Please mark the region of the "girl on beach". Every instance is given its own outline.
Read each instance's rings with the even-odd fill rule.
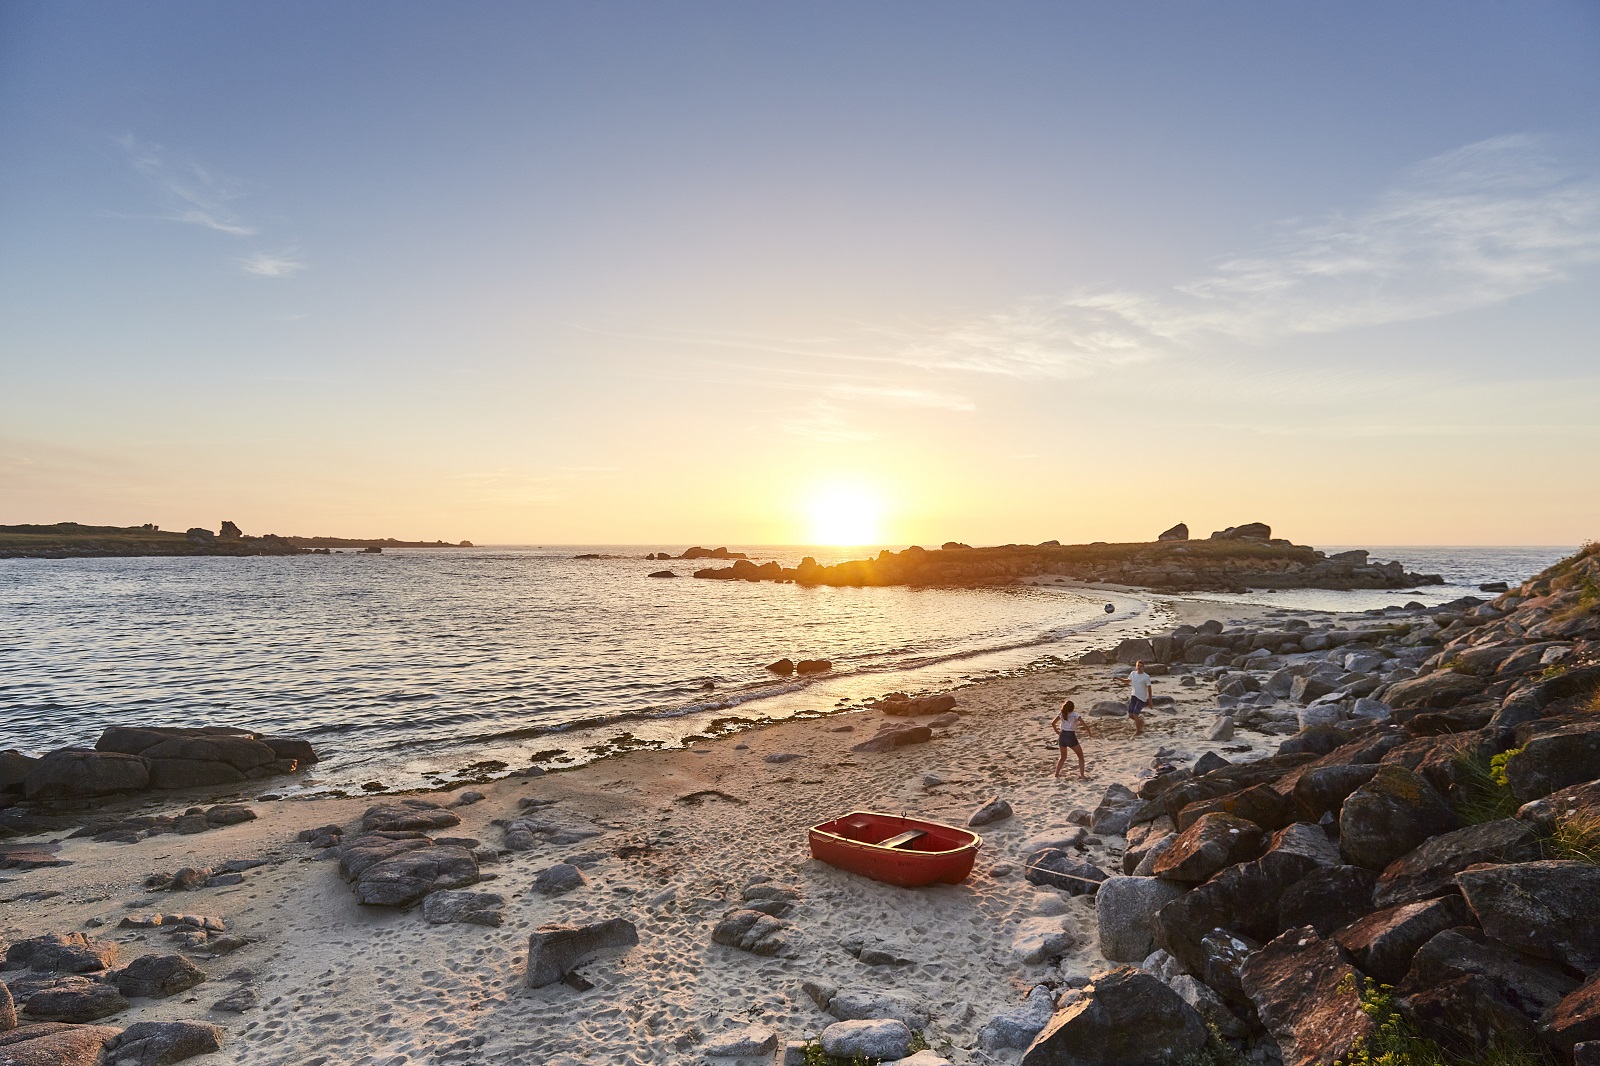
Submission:
[[[1080,730],[1087,736],[1092,736],[1087,722],[1080,713],[1076,711],[1074,702],[1068,699],[1063,704],[1051,724],[1058,737],[1058,758],[1054,771],[1054,776],[1059,779],[1069,750],[1075,753],[1078,761],[1080,779],[1087,779],[1084,753],[1077,735]]]

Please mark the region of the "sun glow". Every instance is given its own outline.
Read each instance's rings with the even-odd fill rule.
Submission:
[[[810,497],[806,510],[809,526],[809,544],[852,546],[881,543],[884,503],[878,495],[862,485],[835,484],[820,488]]]

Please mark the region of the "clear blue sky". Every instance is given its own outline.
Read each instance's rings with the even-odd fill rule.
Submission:
[[[9,3],[0,19],[0,522],[75,520],[184,526],[234,519],[249,532],[445,537],[504,542],[764,542],[804,539],[820,508],[863,507],[889,541],[1143,539],[1182,518],[1199,532],[1257,518],[1306,543],[1575,543],[1600,530],[1600,7],[1593,3],[813,4]]]

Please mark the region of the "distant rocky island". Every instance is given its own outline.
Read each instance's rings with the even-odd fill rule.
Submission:
[[[914,546],[897,553],[886,549],[876,557],[824,566],[807,556],[796,568],[738,560],[731,567],[696,570],[696,578],[759,581],[789,581],[804,585],[859,586],[990,586],[1038,576],[1057,576],[1079,581],[1113,583],[1176,591],[1243,591],[1248,588],[1399,589],[1443,583],[1441,576],[1408,573],[1399,562],[1373,562],[1365,549],[1329,554],[1273,536],[1266,523],[1251,523],[1215,532],[1206,540],[1190,540],[1188,528],[1180,523],[1150,542],[1063,545],[1057,541],[975,548],[949,541],[937,550]]]
[[[469,540],[457,543],[323,537],[299,537],[271,535],[246,536],[233,521],[223,521],[218,532],[196,526],[184,532],[164,531],[154,524],[126,527],[82,525],[73,521],[46,525],[0,525],[0,558],[56,558],[170,556],[266,556],[322,554],[345,550],[377,554],[385,548],[438,548],[473,547]]]

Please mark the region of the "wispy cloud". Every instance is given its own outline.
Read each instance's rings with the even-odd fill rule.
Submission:
[[[1600,260],[1600,179],[1556,164],[1541,137],[1506,136],[1463,147],[1418,165],[1365,208],[1282,225],[1262,249],[1219,260],[1208,273],[1170,290],[1150,292],[1101,290],[1037,299],[976,319],[878,331],[882,345],[912,366],[1024,377],[1076,377],[1229,342],[1257,344],[1293,335],[1327,333],[1444,315],[1491,305],[1558,283],[1582,265]]]
[[[168,201],[160,219],[196,225],[234,236],[255,236],[258,231],[237,216],[229,205],[242,194],[235,183],[221,181],[198,164],[172,161],[161,146],[126,135],[117,140],[128,154],[133,169],[148,181]]]
[[[131,166],[156,192],[162,201],[162,207],[156,216],[159,220],[196,226],[236,238],[252,238],[260,235],[260,230],[237,212],[233,204],[244,196],[243,183],[219,177],[198,163],[174,158],[159,145],[126,135],[116,139],[127,154]],[[298,254],[257,251],[234,261],[245,273],[260,277],[286,277],[305,269],[307,264]]]
[[[249,256],[240,258],[235,260],[246,273],[264,277],[279,277],[288,276],[305,269],[306,265],[299,257],[292,253],[274,253],[258,252]]]
[[[793,415],[780,424],[784,432],[818,443],[837,444],[858,444],[876,439],[877,434],[859,427],[839,405],[824,399],[816,399],[805,404]]]
[[[976,407],[971,400],[963,396],[916,388],[886,385],[866,385],[851,383],[836,383],[826,386],[827,395],[838,400],[880,404],[897,407],[960,411],[971,411]]]

